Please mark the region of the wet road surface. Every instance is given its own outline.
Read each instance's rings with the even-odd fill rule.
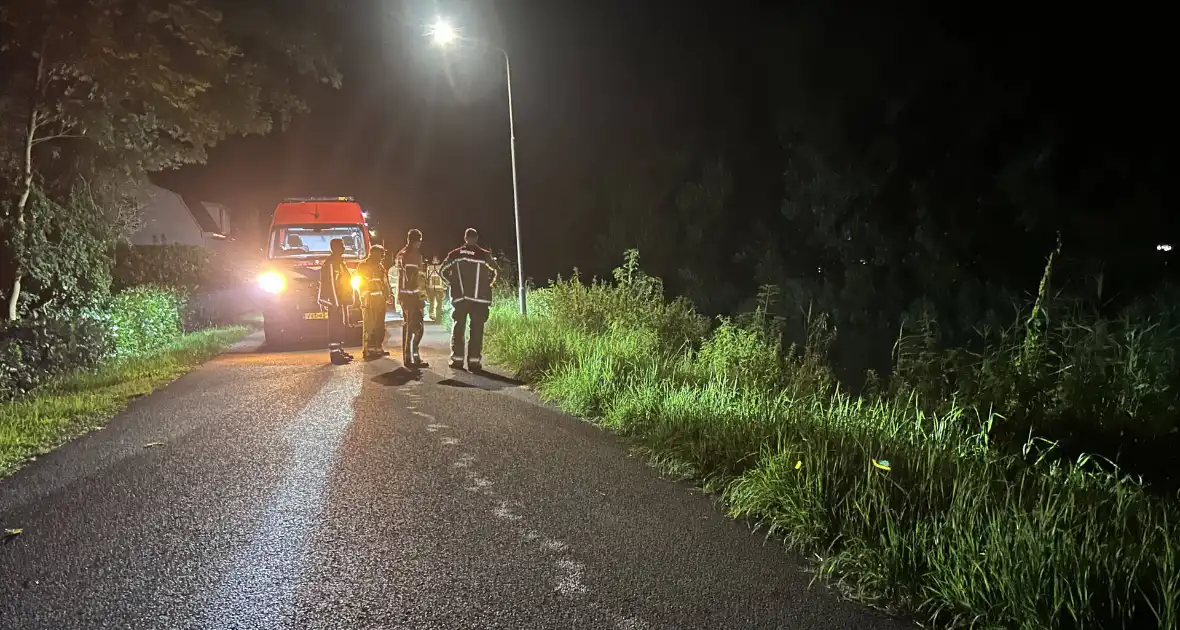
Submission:
[[[0,483],[0,528],[24,528],[24,534],[0,542],[0,629],[157,628],[749,628],[850,629],[913,627],[836,598],[817,585],[779,545],[724,517],[711,498],[659,477],[618,440],[540,403],[520,384],[493,374],[481,376],[446,368],[446,332],[430,324],[424,355],[434,365],[415,378],[391,358],[332,367],[322,351],[267,352],[257,336],[152,395],[134,402],[105,429],[74,441]]]

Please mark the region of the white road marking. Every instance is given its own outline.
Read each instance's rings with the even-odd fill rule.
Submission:
[[[620,630],[643,630],[650,627],[647,623],[636,617],[626,617],[606,610],[607,615],[613,618],[616,627]]]
[[[465,487],[466,490],[473,492],[481,492],[490,486],[494,485],[492,481],[488,480],[473,473],[468,473],[468,477],[471,482],[470,486]]]
[[[435,416],[430,414],[414,410],[410,412],[418,416],[425,418],[432,421],[436,420]],[[429,425],[432,427],[437,427],[446,428],[445,425]]]
[[[562,540],[542,537],[537,531],[527,528],[517,529],[517,534],[526,542],[539,542],[543,549],[558,556],[554,566],[558,575],[553,590],[561,595],[573,597],[588,593],[589,589],[584,582],[585,564],[564,557],[571,551],[570,545]],[[621,630],[645,630],[651,626],[638,617],[625,616],[598,603],[587,603],[589,607],[598,611],[610,619],[612,626]],[[486,489],[494,484],[473,471],[467,470],[464,474],[471,483],[463,488],[470,492],[494,497],[496,493]],[[524,519],[513,511],[508,501],[500,501],[498,506],[491,510],[494,516],[505,521],[522,523]],[[462,454],[451,466],[457,469],[471,469],[475,462],[475,457],[470,454]],[[458,440],[451,438],[442,438],[443,444],[458,444]],[[432,432],[436,429],[449,428],[444,425],[431,425],[426,428]]]
[[[307,564],[313,536],[325,510],[325,492],[339,447],[354,416],[354,403],[361,390],[363,378],[362,363],[350,367],[337,367],[324,385],[276,435],[290,447],[291,456],[281,481],[268,500],[258,528],[253,534],[250,546],[229,569],[204,612],[202,627],[239,627],[225,624],[232,622],[246,628],[295,628],[296,594]]]
[[[556,565],[560,574],[555,589],[556,592],[565,595],[577,595],[586,593],[587,589],[582,582],[584,570],[584,565],[578,562],[566,559],[557,561]]]
[[[499,518],[511,521],[519,521],[522,517],[513,513],[506,502],[502,502],[499,506],[492,511],[494,515]]]
[[[445,445],[459,445],[459,440],[455,438],[450,437],[446,437],[441,439],[441,443]]]

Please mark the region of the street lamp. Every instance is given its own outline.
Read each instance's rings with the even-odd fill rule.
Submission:
[[[436,44],[446,46],[456,39],[457,35],[453,27],[445,20],[439,18],[429,30]]]
[[[521,228],[518,197],[517,175],[511,77],[511,67],[508,53],[502,48],[485,42],[485,45],[496,50],[503,56],[505,63],[510,134],[510,145],[515,226],[517,255],[519,306],[522,315],[527,315],[525,277],[523,271]],[[459,35],[451,24],[440,17],[431,27],[429,32],[436,45],[443,47],[447,46],[459,39]]]

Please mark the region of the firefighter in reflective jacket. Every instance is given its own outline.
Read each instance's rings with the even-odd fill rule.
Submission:
[[[482,346],[484,326],[488,318],[490,305],[492,301],[492,288],[498,275],[498,269],[491,254],[478,245],[479,233],[473,228],[468,228],[464,235],[464,245],[451,251],[443,262],[440,272],[449,286],[455,324],[452,331],[451,368],[461,369],[466,355],[468,369],[479,372],[482,367]],[[470,321],[470,337],[465,345],[465,336],[468,318]]]
[[[346,309],[354,304],[354,292],[351,282],[351,274],[344,262],[345,247],[342,239],[335,238],[330,241],[330,254],[321,266],[317,301],[328,310],[328,320],[327,324],[330,358],[333,364],[342,364],[352,360],[353,356],[344,350],[343,338],[347,324],[346,319]]]
[[[428,363],[421,361],[419,347],[424,331],[424,305],[422,281],[425,262],[420,250],[422,235],[418,229],[411,229],[407,235],[407,244],[397,253],[395,266],[397,270],[398,299],[403,314],[402,340],[403,364],[408,368],[428,367]]]
[[[437,256],[432,259],[432,264],[428,267],[427,290],[427,296],[429,303],[431,321],[439,323],[442,310],[442,301],[446,293],[446,284],[440,273],[441,264]]]
[[[368,257],[358,265],[357,273],[361,278],[361,300],[363,311],[363,357],[367,360],[391,354],[382,347],[385,337],[385,319],[387,302],[391,301],[392,296],[386,264],[387,251],[380,245],[374,245],[370,250]]]

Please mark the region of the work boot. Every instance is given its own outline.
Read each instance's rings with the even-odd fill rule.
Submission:
[[[463,358],[452,355],[450,362],[450,367],[453,369],[463,369]]]
[[[481,359],[477,358],[472,359],[468,359],[468,369],[472,372],[482,372]]]
[[[412,363],[416,366],[421,366],[423,362],[422,362],[419,350],[420,337],[415,336],[411,341],[411,347],[410,351]]]
[[[341,365],[346,364],[352,360],[352,356],[344,352],[339,344],[330,344],[330,362],[335,365]]]

